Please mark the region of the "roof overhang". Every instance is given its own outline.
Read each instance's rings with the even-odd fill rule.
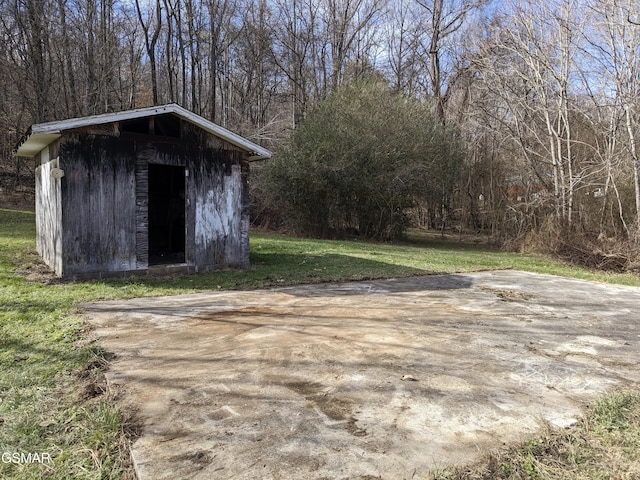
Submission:
[[[36,155],[46,147],[61,136],[61,133],[32,133],[27,136],[26,140],[21,143],[16,151],[16,155],[23,156],[32,157]]]
[[[134,119],[163,114],[173,114],[197,126],[248,153],[249,160],[259,160],[271,158],[272,153],[268,150],[245,138],[198,115],[176,104],[168,104],[168,105],[149,107],[120,112],[103,114],[37,124],[32,126],[22,142],[18,145],[15,154],[19,156],[34,156],[51,143],[60,137],[64,131],[72,129]]]

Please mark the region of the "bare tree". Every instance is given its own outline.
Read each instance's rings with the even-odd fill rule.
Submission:
[[[305,114],[314,83],[314,63],[318,57],[316,50],[315,39],[318,28],[318,13],[309,0],[275,0],[275,9],[278,13],[275,19],[275,40],[272,47],[274,60],[288,80],[289,86],[291,106],[291,123],[293,128],[301,122]]]
[[[424,22],[427,37],[423,40],[422,50],[426,53],[431,92],[437,103],[437,114],[441,121],[445,123],[445,107],[453,86],[453,77],[445,78],[446,74],[442,66],[443,58],[452,54],[452,50],[447,48],[456,35],[462,28],[470,15],[488,2],[484,0],[415,0],[427,14]],[[455,63],[455,59],[448,57],[449,63]]]
[[[71,116],[76,116],[79,112],[77,103],[78,99],[78,94],[76,86],[75,74],[72,63],[73,57],[73,52],[71,46],[71,41],[67,19],[67,10],[68,8],[66,0],[58,0],[57,5],[57,12],[60,18],[61,35],[60,50],[60,69],[66,109]]]
[[[393,89],[410,94],[417,94],[417,86],[420,69],[419,62],[420,38],[422,30],[419,17],[414,8],[415,0],[400,0],[391,4],[386,30],[386,38],[387,64],[391,74]]]
[[[230,69],[231,65],[230,52],[231,46],[239,35],[239,29],[235,23],[238,7],[236,0],[207,0],[206,7],[208,14],[209,36],[209,90],[209,116],[213,121],[217,121],[225,125],[227,124],[230,105]]]
[[[23,79],[27,85],[31,84],[33,89],[31,102],[27,102],[27,106],[30,107],[33,117],[37,121],[43,121],[51,119],[52,110],[50,100],[52,87],[51,62],[50,26],[49,22],[51,18],[48,1],[44,0],[35,0],[33,1],[16,1],[13,15],[16,22],[16,29],[15,34],[19,35],[21,43],[16,45],[18,54],[24,62],[25,74],[29,71],[29,76]]]
[[[274,33],[272,27],[274,21],[272,12],[266,0],[260,0],[259,2],[250,4],[244,14],[242,33],[235,44],[233,52],[235,72],[233,84],[238,100],[237,108],[244,120],[249,122],[255,127],[262,130],[270,123],[269,111],[282,83],[273,54],[273,47]]]
[[[167,99],[172,102],[177,101],[178,80],[178,70],[186,71],[186,69],[183,62],[180,62],[179,51],[181,50],[180,46],[181,37],[180,33],[181,27],[181,21],[180,14],[182,6],[180,0],[163,0],[163,6],[165,11],[166,21],[166,28],[164,33],[165,47],[164,58],[166,66],[166,77],[168,85]]]
[[[122,20],[120,24],[121,31],[120,32],[123,51],[123,58],[120,65],[121,93],[121,102],[123,108],[132,108],[145,103],[140,91],[145,89],[139,88],[144,66],[142,58],[145,50],[139,34],[140,26],[134,6],[128,5],[122,7]]]
[[[143,13],[142,6],[140,0],[135,0],[136,12],[144,34],[144,40],[146,48],[146,52],[149,58],[149,62],[151,74],[152,96],[153,105],[159,104],[159,95],[157,75],[156,46],[161,33],[162,23],[162,9],[161,0],[155,0],[154,6],[155,8],[154,12]]]
[[[380,0],[326,0],[323,10],[323,21],[328,39],[330,62],[329,76],[331,80],[331,90],[335,90],[341,84],[346,64],[350,56],[356,54],[355,50],[359,37],[365,33],[381,10],[382,4]]]
[[[511,6],[513,14],[503,21],[510,23],[511,28],[502,28],[496,23],[492,35],[491,56],[484,58],[484,64],[478,72],[483,78],[483,83],[500,101],[504,110],[509,113],[501,118],[510,133],[510,137],[519,145],[522,155],[541,183],[549,185],[554,196],[557,217],[571,222],[573,217],[574,196],[580,176],[575,173],[575,156],[572,151],[574,143],[572,136],[571,76],[574,72],[573,56],[576,47],[571,32],[578,31],[572,16],[575,11],[570,0],[561,0],[553,4],[524,1]]]
[[[612,186],[617,197],[621,220],[626,229],[621,201],[617,190],[615,176],[616,172],[615,165],[619,163],[614,160],[621,152],[626,159],[621,165],[626,165],[632,174],[635,209],[636,236],[640,236],[640,154],[637,143],[637,131],[640,126],[640,113],[637,108],[640,97],[640,86],[637,67],[640,63],[640,29],[635,18],[638,3],[628,0],[604,0],[597,2],[590,2],[590,10],[593,14],[594,22],[593,28],[585,32],[590,47],[588,53],[591,60],[596,62],[599,67],[597,77],[590,76],[584,80],[594,89],[598,89],[598,94],[591,94],[591,98],[597,110],[605,110],[609,112],[607,157],[608,185]],[[596,78],[604,79],[600,85],[593,85]],[[617,147],[622,145],[622,151]]]

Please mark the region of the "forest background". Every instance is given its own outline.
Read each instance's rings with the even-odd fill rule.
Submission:
[[[387,156],[410,159],[386,182],[369,191],[395,191],[409,181],[409,194],[389,210],[401,227],[371,234],[371,219],[344,215],[328,229],[309,228],[294,212],[296,205],[276,193],[290,190],[267,164],[252,164],[252,217],[257,224],[325,236],[360,235],[395,239],[408,226],[475,235],[512,249],[551,252],[580,263],[612,270],[634,270],[640,268],[640,159],[636,137],[640,134],[640,3],[633,0],[311,0],[0,0],[0,197],[4,203],[28,204],[33,197],[34,161],[11,154],[29,126],[34,123],[175,102],[278,153],[273,164],[284,172],[291,166],[292,148],[313,136],[314,119],[344,118],[366,99],[367,118],[376,118],[374,95],[379,95],[381,108],[405,103],[412,114],[380,122],[375,138],[384,138]],[[323,135],[327,138],[349,139],[352,145],[333,143],[328,152],[349,151],[341,161],[357,158],[359,168],[335,162],[329,166],[344,187],[360,185],[372,161],[383,162],[385,155],[354,148],[372,141],[360,124],[345,122],[341,129],[355,128],[349,135]],[[446,135],[427,147],[411,144],[412,136],[396,134],[398,126],[426,126],[419,135]],[[417,182],[413,171],[422,171],[425,182]]]

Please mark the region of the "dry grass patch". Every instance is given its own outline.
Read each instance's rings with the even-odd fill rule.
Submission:
[[[586,409],[585,416],[574,426],[564,429],[556,429],[547,425],[540,437],[504,451],[492,453],[477,463],[469,466],[447,469],[433,474],[431,480],[519,480],[528,479],[551,480],[640,479],[640,391],[637,387],[608,393],[594,407]]]

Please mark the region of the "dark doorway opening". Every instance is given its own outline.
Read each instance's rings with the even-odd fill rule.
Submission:
[[[185,183],[185,167],[165,165],[149,164],[148,169],[149,188],[148,195],[148,206],[149,236],[148,240],[149,250],[149,265],[156,265],[182,263],[186,262],[185,249],[186,239],[185,216]]]

